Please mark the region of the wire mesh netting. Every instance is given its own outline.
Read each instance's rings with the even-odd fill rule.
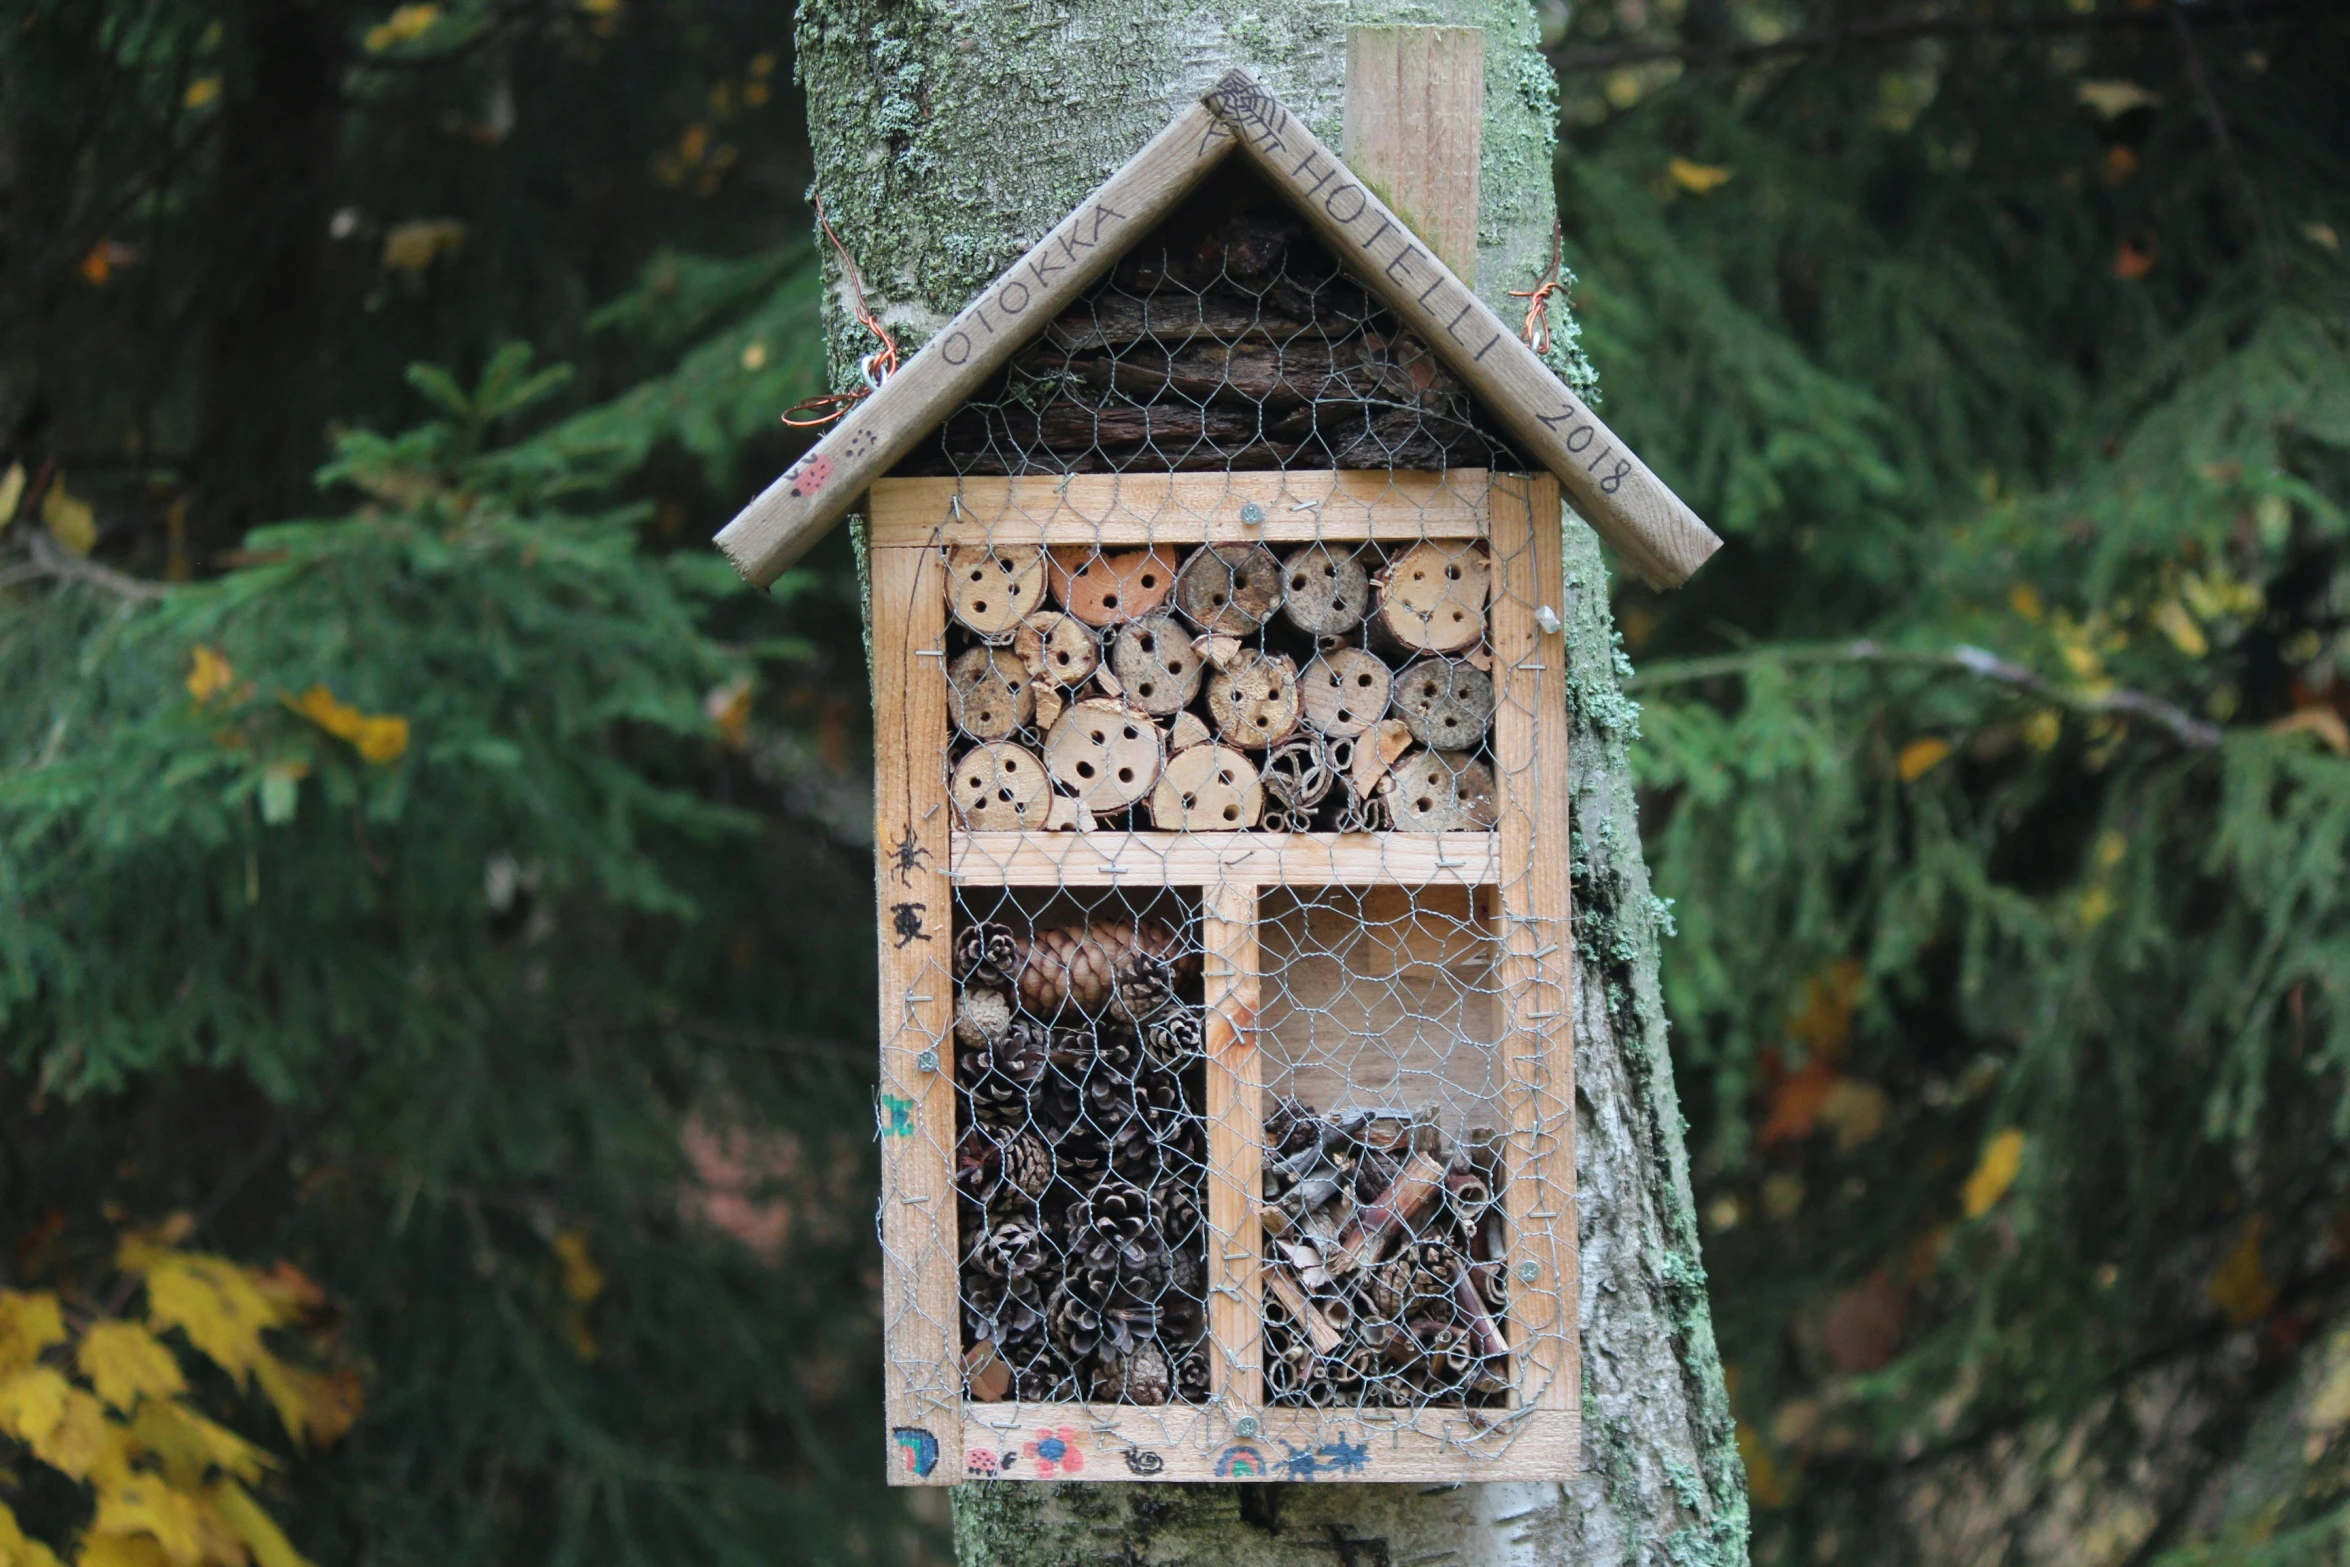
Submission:
[[[1077,1474],[1088,1420],[1144,1474],[1146,1449],[1214,1449],[1216,1477],[1376,1471],[1369,1427],[1426,1434],[1469,1456],[1507,1446],[1516,1412],[1560,1404],[1572,1276],[1525,1241],[1558,1225],[1571,1260],[1571,1095],[1564,1053],[1563,914],[1535,896],[1534,735],[1562,688],[1533,652],[1533,521],[1495,528],[1492,475],[1524,467],[1465,389],[1278,205],[1236,173],[1199,194],[937,430],[898,473],[951,481],[932,544],[942,640],[906,667],[945,686],[942,728],[907,737],[908,767],[930,775],[953,828],[952,1016],[933,1042],[954,1083],[954,1232],[954,1396],[992,1436],[964,1452],[970,1474]],[[1306,1421],[1245,1441],[1284,1410]],[[1542,852],[1563,860],[1562,819]]]

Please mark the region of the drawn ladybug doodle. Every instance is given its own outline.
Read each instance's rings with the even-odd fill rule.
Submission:
[[[804,498],[812,496],[822,490],[833,474],[833,464],[827,456],[813,453],[799,468],[793,477],[790,493],[796,497]]]

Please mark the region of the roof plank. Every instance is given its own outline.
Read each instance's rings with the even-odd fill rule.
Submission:
[[[926,343],[877,393],[864,399],[718,534],[716,544],[751,583],[764,588],[800,558],[904,453],[976,391],[995,370],[1175,207],[1235,145],[1222,119],[1204,104],[1187,108]]]
[[[1460,278],[1428,249],[1344,163],[1252,76],[1234,69],[1202,99],[1235,131],[1246,155],[1366,281],[1464,379],[1529,454],[1557,475],[1577,510],[1619,551],[1635,574],[1656,587],[1672,587],[1686,581],[1722,542]]]

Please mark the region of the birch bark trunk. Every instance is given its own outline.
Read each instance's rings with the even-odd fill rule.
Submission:
[[[1665,920],[1642,861],[1626,747],[1636,736],[1596,536],[1570,513],[1566,521],[1578,981],[1577,1060],[1585,1471],[1575,1482],[1423,1488],[1329,1483],[1203,1486],[994,1483],[959,1488],[955,1524],[964,1567],[1034,1567],[1080,1561],[1377,1567],[1583,1563],[1736,1564],[1746,1561],[1747,1504],[1709,1311],[1656,973]],[[957,6],[910,0],[803,0],[798,37],[821,191],[834,224],[862,267],[868,299],[910,351],[1168,119],[1233,65],[1253,71],[1332,145],[1338,144],[1349,25],[1438,21],[1487,31],[1478,289],[1500,311],[1547,266],[1553,217],[1554,83],[1523,0],[1447,0],[1389,8],[1298,0],[1200,0],[1174,7],[1120,0]],[[827,315],[836,372],[865,352],[837,276]],[[1570,325],[1558,338],[1554,363],[1575,382],[1589,383]]]

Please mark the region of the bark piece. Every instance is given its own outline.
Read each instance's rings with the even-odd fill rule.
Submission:
[[[1488,764],[1459,753],[1415,750],[1396,764],[1388,781],[1387,797],[1396,831],[1421,832],[1489,830],[1496,824],[1497,814],[1492,773]]]
[[[1225,742],[1247,749],[1261,749],[1285,740],[1296,729],[1302,703],[1296,668],[1286,655],[1250,651],[1246,650],[1208,680],[1207,708]]]
[[[1417,1232],[1442,1197],[1445,1166],[1426,1153],[1415,1153],[1378,1197],[1364,1207],[1342,1237],[1339,1253],[1327,1259],[1334,1274],[1348,1272],[1377,1260],[1390,1241],[1400,1236]]]
[[[1050,573],[1053,598],[1078,619],[1095,628],[1113,626],[1152,613],[1166,600],[1176,581],[1177,564],[1171,550],[1149,549],[1104,553],[1089,547],[1073,546],[1051,550]]]
[[[1014,633],[1013,648],[1034,679],[1057,687],[1074,688],[1090,678],[1100,661],[1100,645],[1092,629],[1075,617],[1058,611],[1040,611],[1026,616]]]
[[[1113,701],[1087,700],[1073,705],[1054,726],[1046,742],[1045,761],[1052,779],[1095,812],[1105,814],[1125,809],[1147,796],[1157,781],[1163,762],[1161,733],[1149,717]]]
[[[1370,604],[1370,575],[1354,552],[1318,542],[1292,552],[1283,563],[1284,586],[1283,613],[1295,627],[1311,636],[1344,636],[1362,625]]]
[[[1024,617],[1042,603],[1047,582],[1043,552],[1038,549],[993,550],[982,546],[962,546],[949,550],[947,575],[950,612],[956,620],[981,637],[992,641],[1009,635]]]
[[[1388,666],[1374,654],[1362,648],[1342,647],[1327,650],[1310,661],[1300,676],[1304,723],[1330,738],[1349,738],[1365,732],[1387,712],[1391,698],[1393,675]]]
[[[1297,1281],[1280,1268],[1273,1268],[1265,1273],[1265,1287],[1306,1334],[1316,1353],[1325,1356],[1336,1354],[1344,1340],[1344,1332],[1307,1294]]]
[[[1009,648],[981,646],[959,655],[948,667],[950,718],[957,728],[974,740],[989,742],[1006,739],[1030,722],[1035,713],[1035,692],[1027,666]]]
[[[1161,613],[1120,626],[1111,646],[1111,663],[1127,700],[1142,712],[1164,718],[1186,707],[1199,692],[1206,666],[1189,633],[1172,615]]]
[[[1412,739],[1409,727],[1400,719],[1381,719],[1373,730],[1360,738],[1356,743],[1350,780],[1353,791],[1358,798],[1369,798],[1391,766],[1411,748]]]
[[[1282,604],[1283,580],[1280,562],[1262,545],[1203,545],[1185,560],[1175,586],[1176,604],[1198,629],[1211,634],[1244,635],[1258,630]]]
[[[1490,676],[1466,661],[1432,658],[1417,662],[1396,675],[1390,705],[1418,742],[1441,751],[1469,751],[1483,741],[1489,730],[1496,706],[1495,690]]]
[[[1022,830],[1043,827],[1051,791],[1045,766],[1033,751],[1015,743],[1004,741],[978,746],[956,761],[950,782],[950,796],[965,828],[976,831]]]
[[[1491,567],[1482,546],[1469,541],[1423,541],[1396,558],[1379,579],[1377,625],[1383,636],[1412,653],[1459,654],[1483,640]]]
[[[1256,767],[1245,754],[1222,745],[1199,745],[1174,754],[1166,763],[1151,797],[1149,809],[1155,827],[1163,831],[1240,831],[1257,827],[1263,807],[1264,794]]]

